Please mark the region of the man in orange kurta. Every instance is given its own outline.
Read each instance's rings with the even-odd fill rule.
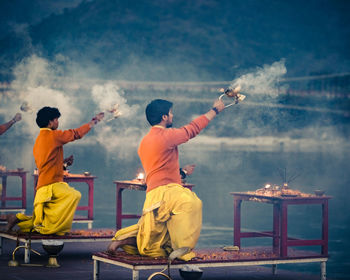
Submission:
[[[180,128],[171,128],[173,120],[172,103],[165,100],[158,99],[153,101],[146,107],[146,117],[152,127],[148,134],[142,139],[138,151],[141,162],[146,173],[146,198],[143,209],[143,214],[138,224],[119,230],[108,247],[108,252],[113,253],[121,246],[126,252],[154,257],[165,257],[174,250],[185,247],[191,250],[195,247],[200,234],[202,219],[202,203],[195,193],[181,185],[181,177],[179,173],[179,166],[178,145],[183,144],[200,133],[216,115],[224,109],[224,103],[220,100],[216,100],[212,109],[205,114],[196,118],[188,124]],[[189,252],[180,258],[188,261],[195,256],[194,252]]]
[[[103,112],[96,116],[89,122],[76,129],[71,129],[63,131],[58,129],[60,113],[57,108],[43,107],[37,114],[36,122],[40,128],[39,134],[35,142],[33,150],[34,157],[38,171],[38,178],[35,195],[33,216],[29,216],[19,213],[15,216],[8,217],[8,230],[10,230],[16,223],[22,232],[27,232],[33,229],[42,234],[55,234],[62,235],[70,231],[75,211],[81,197],[80,192],[69,186],[63,179],[63,145],[81,138],[90,131],[95,124],[103,118]]]

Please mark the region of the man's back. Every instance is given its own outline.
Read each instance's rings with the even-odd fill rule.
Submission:
[[[174,183],[181,184],[181,177],[179,173],[179,163],[178,150],[177,146],[188,141],[190,139],[196,136],[209,122],[207,118],[203,115],[194,120],[190,123],[180,128],[165,128],[157,125],[153,126],[148,134],[141,141],[138,152],[141,162],[146,173],[147,192],[159,186]]]
[[[39,176],[37,186],[38,189],[39,187],[57,182],[63,182],[63,144],[79,139],[85,135],[90,129],[89,124],[85,124],[77,129],[63,130],[52,130],[48,128],[41,128],[33,148],[33,153],[36,164],[39,171]]]
[[[171,183],[176,183],[181,184],[181,178],[178,169],[179,171],[178,151],[177,146],[173,145],[168,140],[170,130],[157,126],[153,126],[148,134],[141,141],[138,151],[139,156],[144,169],[147,175],[146,179],[147,191],[149,191],[161,185],[165,185]]]

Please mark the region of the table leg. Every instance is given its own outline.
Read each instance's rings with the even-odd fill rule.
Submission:
[[[134,269],[132,271],[132,280],[139,280],[139,271]]]
[[[97,280],[99,279],[100,267],[100,263],[99,261],[94,259],[93,268],[93,280]]]
[[[234,198],[234,245],[240,247],[241,245],[240,241],[241,237],[241,206],[242,200]]]
[[[34,184],[34,193],[33,191],[35,197],[36,192],[36,188],[38,179],[38,176],[34,176],[34,180],[33,178]]]
[[[321,253],[325,255],[329,254],[328,253],[328,200],[325,200],[323,204],[322,205],[322,239],[323,243],[321,247]]]
[[[6,190],[7,180],[7,176],[3,176],[2,179],[2,190],[1,203],[1,207],[4,208],[6,207]]]
[[[122,225],[122,194],[123,188],[119,187],[117,183],[116,200],[116,204],[117,202],[116,209],[117,213],[116,214],[116,228],[117,230],[121,229]]]
[[[320,265],[321,271],[321,275],[320,279],[322,280],[326,280],[326,262],[321,262]]]
[[[272,274],[275,275],[277,274],[277,264],[273,264],[272,267]]]
[[[30,263],[30,254],[29,243],[27,242],[25,242],[24,255],[24,263],[26,264]]]
[[[281,231],[280,235],[281,237],[280,252],[280,256],[282,257],[286,257],[287,255],[287,249],[288,232],[287,209],[287,205],[284,203],[282,203],[281,208]]]
[[[274,253],[278,253],[280,248],[280,214],[281,216],[280,205],[278,204],[274,204],[273,207],[273,251]]]
[[[3,237],[0,237],[0,255],[2,255],[3,243]]]
[[[93,220],[93,209],[94,189],[94,185],[93,181],[88,181],[90,182],[87,182],[89,188],[88,199],[88,219]]]
[[[26,209],[26,174],[25,172],[22,176],[21,174],[22,184],[22,208],[25,209]]]

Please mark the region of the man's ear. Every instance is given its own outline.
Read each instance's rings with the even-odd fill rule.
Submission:
[[[47,127],[50,128],[52,128],[52,125],[53,121],[51,120],[50,119]]]
[[[162,115],[162,119],[163,121],[167,121],[168,117],[168,115]]]

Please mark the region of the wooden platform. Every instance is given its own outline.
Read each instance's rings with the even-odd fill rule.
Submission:
[[[61,240],[66,243],[73,242],[103,242],[110,241],[113,237],[115,233],[115,229],[90,229],[86,230],[72,230],[70,233],[63,236],[55,235],[44,235],[37,233],[30,233],[32,234],[25,233],[9,232],[11,233],[0,231],[0,256],[2,253],[4,239],[14,240],[20,243],[22,243],[26,246],[24,256],[24,263],[30,263],[30,243],[40,243],[44,240]]]
[[[220,248],[199,249],[195,250],[197,257],[193,260],[187,262],[177,260],[173,261],[171,268],[180,268],[187,264],[192,264],[202,268],[207,268],[261,265],[272,265],[272,274],[276,274],[277,264],[307,263],[318,262],[321,264],[321,280],[326,280],[326,264],[328,257],[309,251],[305,251],[290,249],[288,251],[288,256],[283,258],[272,252],[271,248],[256,247],[235,251],[225,251]],[[163,270],[167,264],[167,258],[156,258],[144,257],[136,255],[130,255],[122,251],[118,251],[116,255],[110,255],[104,252],[93,253],[92,258],[94,262],[93,273],[93,280],[99,279],[100,273],[100,263],[102,262],[130,269],[132,270],[132,280],[139,280],[139,271],[144,270],[158,269]]]

